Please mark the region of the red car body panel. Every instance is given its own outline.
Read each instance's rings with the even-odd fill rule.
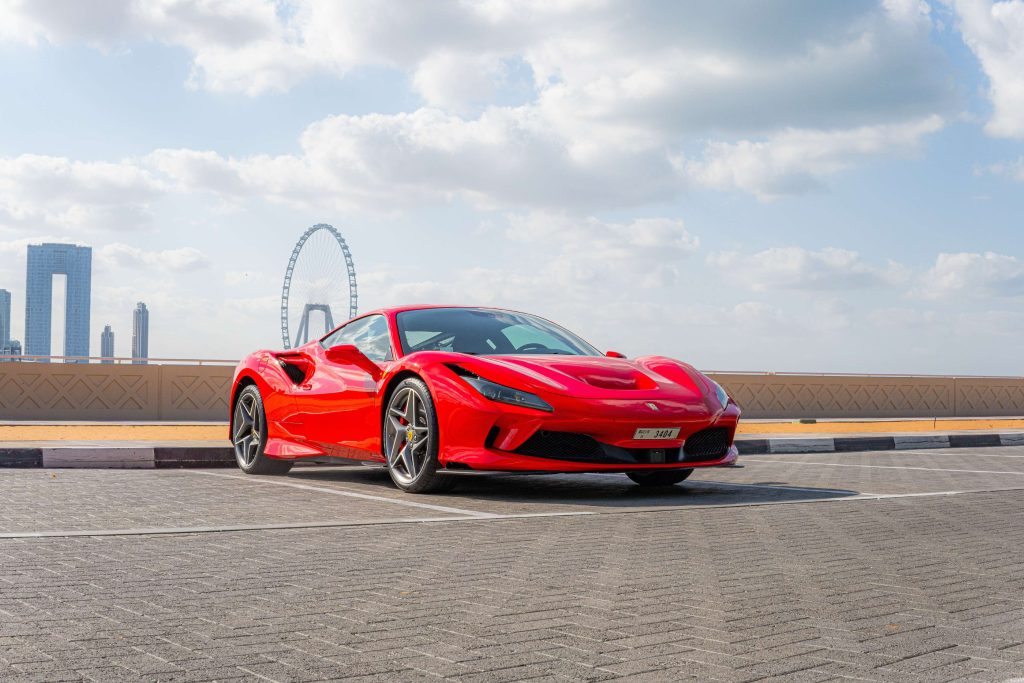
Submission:
[[[266,457],[283,459],[338,457],[361,461],[386,461],[382,453],[382,419],[389,390],[406,377],[416,376],[425,382],[434,401],[438,422],[438,459],[442,467],[491,471],[575,472],[652,470],[731,465],[738,456],[733,441],[741,409],[730,399],[724,407],[712,382],[686,363],[663,357],[621,358],[602,356],[538,355],[479,356],[445,351],[419,351],[404,355],[395,319],[402,311],[433,307],[416,306],[378,310],[362,315],[384,315],[389,323],[394,360],[378,363],[379,379],[354,364],[332,362],[318,340],[287,351],[260,350],[249,355],[235,369],[230,407],[243,387],[253,382],[261,393],[267,418]],[[539,457],[514,452],[540,431],[580,433],[608,446],[624,449],[663,449],[677,452],[691,435],[711,427],[728,430],[728,452],[713,459],[647,463],[579,461],[552,456]],[[537,395],[554,409],[550,412],[492,401],[483,396],[452,369],[453,365],[494,382]],[[678,438],[657,441],[633,439],[637,428],[679,428]],[[290,376],[283,362],[292,366],[295,377]]]

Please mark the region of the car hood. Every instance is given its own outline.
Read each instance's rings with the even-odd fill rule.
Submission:
[[[672,359],[660,357],[647,357],[635,359],[565,355],[475,356],[452,354],[459,357],[456,364],[490,380],[524,389],[586,398],[617,399],[657,399],[706,404],[710,395],[716,401],[713,388],[704,376],[687,364]]]

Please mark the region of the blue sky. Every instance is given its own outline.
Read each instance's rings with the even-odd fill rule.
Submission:
[[[0,13],[0,286],[14,293],[14,336],[23,333],[24,245],[47,239],[94,246],[93,352],[104,322],[113,324],[119,355],[128,353],[133,302],[145,300],[151,309],[151,355],[236,358],[256,347],[277,346],[280,285],[291,246],[306,227],[322,221],[337,225],[351,245],[360,279],[361,308],[416,302],[483,303],[531,310],[563,322],[604,348],[679,356],[705,369],[1020,374],[1024,347],[1024,1],[1012,0],[802,2],[701,3],[586,1],[453,2],[116,0],[100,3],[4,0]]]

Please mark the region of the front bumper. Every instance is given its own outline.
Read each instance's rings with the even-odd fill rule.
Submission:
[[[551,401],[555,409],[551,414],[491,402],[462,395],[459,401],[451,401],[439,415],[442,439],[439,450],[440,465],[449,470],[528,472],[618,472],[724,466],[735,464],[738,454],[733,442],[740,413],[738,406],[731,402],[723,409],[654,399],[627,401],[592,401],[557,397]],[[593,448],[573,448],[571,443],[562,451],[556,444],[544,449],[533,448],[535,437],[546,434],[588,439]],[[693,436],[711,431],[721,432],[721,446],[716,449],[683,449],[684,443]],[[679,428],[679,438],[653,441],[633,439],[637,428]]]
[[[444,468],[451,471],[514,472],[577,473],[590,472],[623,472],[653,470],[667,470],[712,467],[726,467],[734,465],[738,459],[738,451],[736,445],[731,445],[724,457],[712,460],[686,462],[682,461],[667,463],[644,464],[606,463],[583,462],[534,457],[485,449],[462,451],[458,460],[449,460]]]

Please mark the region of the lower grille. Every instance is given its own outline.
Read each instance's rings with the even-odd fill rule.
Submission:
[[[581,460],[599,458],[604,454],[600,443],[591,437],[584,434],[539,430],[513,452],[523,455],[571,460],[577,459]]]
[[[577,433],[539,430],[512,452],[528,456],[580,462],[619,464],[654,464],[716,460],[725,456],[728,452],[730,433],[729,428],[709,428],[691,435],[684,443],[683,448],[624,448],[602,443],[588,435]],[[487,440],[488,447],[492,447],[498,431],[493,429]]]
[[[727,454],[729,446],[729,428],[716,427],[699,431],[687,438],[683,446],[684,460],[696,461],[701,460],[713,460],[723,457]]]

